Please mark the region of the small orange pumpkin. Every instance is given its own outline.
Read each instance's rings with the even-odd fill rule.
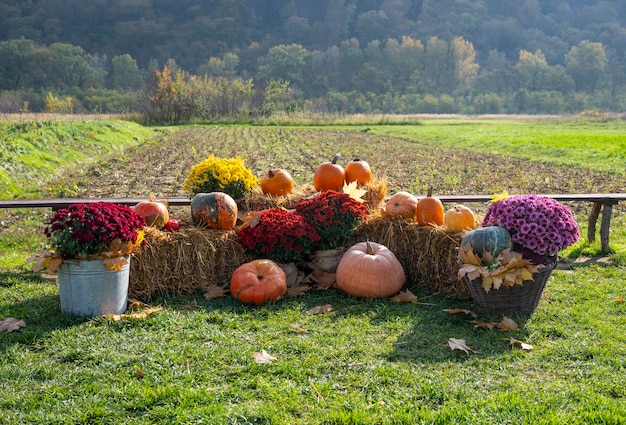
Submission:
[[[233,297],[242,303],[259,305],[267,301],[274,301],[285,295],[287,290],[286,275],[284,271],[274,262],[268,259],[257,259],[239,266],[232,274],[230,284],[230,291]]]
[[[476,228],[476,220],[474,212],[468,207],[464,205],[455,205],[455,206],[446,211],[444,217],[444,224],[448,231],[453,232],[459,232],[463,230],[470,230]]]
[[[413,219],[415,218],[418,201],[416,197],[410,193],[405,191],[399,191],[390,197],[385,204],[385,210],[388,215],[393,216],[401,216],[405,218]]]
[[[433,225],[441,226],[444,222],[444,216],[445,214],[442,202],[437,198],[432,195],[434,189],[429,188],[427,196],[419,200],[417,206],[416,217],[418,224],[422,226]]]
[[[275,196],[281,196],[289,194],[293,190],[294,184],[293,178],[291,176],[286,170],[280,169],[273,169],[275,170],[270,170],[262,176],[260,183],[261,188],[264,194]]]
[[[357,158],[347,163],[344,169],[345,173],[345,182],[349,184],[356,181],[358,185],[364,185],[368,183],[372,180],[372,174],[370,164]]]
[[[313,183],[316,191],[334,190],[338,191],[342,189],[345,182],[345,171],[343,167],[337,164],[337,161],[340,155],[338,152],[334,156],[331,162],[324,162],[319,165],[314,174]]]
[[[218,230],[231,230],[235,225],[237,220],[238,208],[236,203],[230,195],[222,192],[213,192],[209,193],[199,193],[194,196],[191,201],[191,211],[194,224]]]
[[[163,203],[157,202],[154,196],[150,196],[149,200],[141,201],[135,205],[134,210],[137,214],[143,216],[147,226],[155,227],[160,229],[169,221],[169,214],[167,206]]]
[[[338,288],[349,294],[362,298],[379,298],[388,297],[396,293],[404,286],[406,279],[403,267],[394,254],[384,245],[369,241],[357,243],[345,252],[340,261],[336,271],[336,281]]]

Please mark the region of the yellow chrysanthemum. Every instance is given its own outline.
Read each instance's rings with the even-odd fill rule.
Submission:
[[[245,167],[243,159],[240,157],[225,159],[216,157],[212,155],[203,161],[193,166],[190,173],[184,183],[183,188],[193,196],[198,193],[205,193],[219,191],[224,192],[230,195],[235,199],[241,199],[256,186],[258,185],[258,178],[253,174],[251,170]]]

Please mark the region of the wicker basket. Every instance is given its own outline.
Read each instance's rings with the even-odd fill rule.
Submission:
[[[486,293],[482,286],[482,278],[469,281],[465,275],[464,280],[476,307],[477,312],[481,314],[488,315],[529,316],[534,312],[537,307],[546,284],[557,263],[552,263],[533,274],[533,280],[524,281],[522,285],[517,285],[497,288],[497,290],[493,289]]]

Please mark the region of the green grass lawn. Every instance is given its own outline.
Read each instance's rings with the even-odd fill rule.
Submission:
[[[414,288],[419,304],[357,299],[335,290],[309,291],[305,295],[255,307],[243,306],[230,297],[207,300],[200,294],[185,298],[163,297],[150,302],[164,308],[144,319],[73,318],[60,312],[57,282],[31,272],[24,261],[44,243],[41,232],[49,211],[0,211],[0,320],[10,317],[24,320],[27,326],[16,332],[0,334],[0,424],[458,424],[626,424],[626,302],[626,238],[623,213],[617,208],[612,224],[611,249],[606,262],[595,261],[600,247],[583,240],[561,254],[568,260],[553,272],[537,311],[527,320],[516,318],[521,329],[509,332],[476,328],[468,315],[444,312],[451,308],[471,309],[471,302]],[[454,122],[420,134],[429,125],[370,128],[370,132],[407,132],[403,137],[422,143],[435,143],[436,132],[448,134],[442,138],[458,144],[464,133],[482,134],[477,126],[459,130]],[[523,130],[493,123],[472,149],[476,149],[515,133],[523,140]],[[464,339],[474,354],[450,349],[448,338]],[[277,358],[269,364],[256,364],[252,354],[264,350]],[[310,315],[307,310],[327,303],[333,307],[329,314]],[[509,344],[511,337],[535,347],[527,352]],[[566,151],[570,167],[585,154]],[[577,215],[583,236],[586,232],[585,214]],[[546,123],[543,134],[553,131]],[[596,131],[604,135],[603,122]]]

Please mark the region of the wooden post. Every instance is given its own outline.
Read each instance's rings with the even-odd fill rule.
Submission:
[[[603,204],[599,202],[594,202],[592,209],[589,215],[588,222],[588,227],[587,238],[589,242],[595,242],[596,226],[597,220],[599,216]]]
[[[612,204],[605,203],[603,207],[600,234],[601,248],[602,252],[607,253],[610,251],[609,244],[609,238],[610,224],[612,212]]]

